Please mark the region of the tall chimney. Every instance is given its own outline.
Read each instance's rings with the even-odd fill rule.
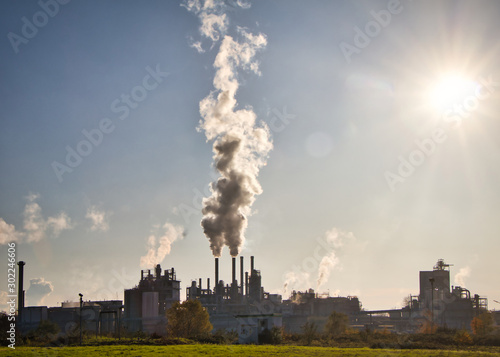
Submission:
[[[254,256],[251,256],[251,269],[250,274],[253,275],[254,265]]]
[[[207,290],[210,290],[210,278],[207,278]]]
[[[24,309],[24,291],[23,287],[24,273],[24,268],[25,262],[23,261],[19,261],[18,264],[19,268],[18,287],[18,315],[19,323],[22,324],[22,316],[21,318],[23,307]]]
[[[248,296],[249,284],[249,276],[248,272],[245,272],[245,296]]]
[[[202,280],[203,279],[199,278],[199,286],[200,292],[202,289]]]
[[[240,258],[240,279],[241,291],[241,295],[245,294],[244,293],[244,282],[243,278],[244,274],[244,258],[242,255]]]
[[[232,283],[235,283],[236,281],[236,257],[232,257]]]
[[[219,284],[219,258],[216,257],[215,260],[215,291],[217,294],[217,288]]]

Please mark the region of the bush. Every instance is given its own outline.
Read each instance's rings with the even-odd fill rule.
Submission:
[[[471,345],[473,341],[469,333],[465,330],[460,330],[455,333],[454,340],[458,345]]]
[[[270,344],[274,345],[281,344],[283,339],[283,332],[281,328],[278,327],[274,327],[270,330],[266,328],[260,334],[259,333],[258,340],[260,344]]]

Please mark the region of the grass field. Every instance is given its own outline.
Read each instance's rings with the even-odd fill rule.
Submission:
[[[14,350],[3,347],[0,351],[0,356],[60,356],[64,357],[109,356],[134,356],[138,357],[159,356],[343,356],[352,357],[357,356],[362,357],[375,356],[380,357],[385,356],[418,357],[445,356],[455,357],[490,356],[500,356],[500,352],[431,350],[393,350],[358,348],[348,348],[344,349],[321,347],[287,346],[271,346],[235,345],[224,346],[218,345],[185,345],[163,346],[101,346],[48,348],[34,347],[19,347]]]

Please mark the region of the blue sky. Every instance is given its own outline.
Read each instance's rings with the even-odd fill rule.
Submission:
[[[27,302],[54,305],[65,300],[76,300],[80,291],[86,299],[123,298],[123,290],[138,283],[141,258],[147,255],[151,235],[158,241],[171,225],[185,231],[171,243],[169,254],[160,256],[163,269],[174,267],[184,289],[192,279],[213,277],[213,256],[201,226],[201,195],[208,195],[208,184],[214,180],[212,145],[198,128],[201,118],[198,104],[214,90],[215,60],[225,35],[242,42],[240,27],[255,35],[263,33],[268,43],[253,56],[261,75],[238,68],[237,109],[252,108],[258,120],[268,124],[274,146],[258,176],[263,191],[253,203],[241,255],[255,255],[267,291],[282,293],[286,280],[296,289],[317,288],[318,267],[324,262],[330,274],[318,291],[358,296],[366,309],[380,309],[400,306],[405,295],[418,293],[418,270],[430,270],[439,257],[452,264],[452,281],[490,299],[490,309],[500,297],[497,253],[500,247],[499,125],[498,4],[494,1],[393,2],[389,1],[254,1],[248,9],[243,2],[227,1],[215,14],[227,18],[227,27],[215,41],[200,33],[201,18],[175,1],[72,1],[62,5],[25,43],[12,44],[10,32],[23,37],[23,21],[44,21],[37,1],[5,1],[0,4],[0,25],[4,36],[0,44],[0,123],[0,202],[1,254],[7,260],[6,241],[17,240],[17,259],[26,261],[25,290],[33,286]],[[75,150],[85,137],[82,131],[91,132],[102,125],[109,130],[76,167],[58,177],[52,163],[66,164],[67,146]],[[471,82],[452,100],[453,115],[434,103],[444,95],[431,90],[450,74],[461,78],[444,93]],[[113,103],[133,94],[143,96],[128,107],[128,114],[111,109]],[[222,279],[230,279],[230,257],[226,247],[222,255]],[[316,239],[330,236],[337,231],[336,245],[322,246]],[[0,291],[6,291],[6,276],[0,277]],[[140,90],[147,75],[150,90]],[[200,41],[202,54],[190,45]],[[345,48],[356,48],[352,55],[345,55]],[[156,83],[150,72],[161,72]]]

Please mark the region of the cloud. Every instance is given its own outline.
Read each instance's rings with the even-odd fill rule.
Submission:
[[[36,242],[40,241],[46,237],[47,233],[51,232],[53,237],[57,237],[64,230],[71,229],[72,227],[70,218],[63,212],[55,217],[50,217],[46,220],[42,217],[41,208],[35,201],[39,198],[39,194],[30,194],[27,198],[28,203],[26,205],[23,213],[24,219],[24,228],[27,239],[27,242]]]
[[[2,245],[6,244],[10,242],[18,242],[23,234],[20,232],[16,231],[15,226],[10,224],[6,223],[4,219],[0,217],[0,245]]]
[[[151,235],[148,239],[147,245],[148,251],[140,260],[140,264],[142,268],[150,268],[162,262],[166,255],[170,254],[172,243],[176,241],[184,238],[185,233],[184,228],[167,222],[161,228],[159,234],[155,235]],[[161,235],[158,238],[157,235]]]
[[[6,291],[0,291],[0,311],[7,312],[8,312],[10,307],[8,304],[8,299],[9,301],[8,294]]]
[[[28,302],[30,306],[35,306],[43,304],[44,299],[51,293],[53,292],[53,286],[51,282],[47,281],[43,278],[35,278],[30,280],[30,286],[26,292]]]
[[[460,269],[458,273],[456,275],[455,273],[454,279],[455,285],[461,286],[462,287],[466,287],[465,283],[465,279],[469,277],[470,277],[471,272],[471,268],[468,266],[465,267]]]
[[[89,229],[92,231],[101,231],[105,232],[109,229],[109,225],[108,220],[110,215],[111,214],[104,211],[99,210],[96,206],[93,206],[89,207],[86,214],[86,218],[91,220],[92,224],[91,228]]]

